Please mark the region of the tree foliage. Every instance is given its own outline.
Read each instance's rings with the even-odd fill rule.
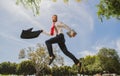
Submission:
[[[109,71],[111,73],[115,73],[120,74],[120,69],[119,69],[120,67],[119,63],[120,65],[120,59],[115,49],[105,48],[101,48],[97,54],[93,56],[87,56],[85,57],[83,62],[81,62],[85,64],[84,65],[86,71],[83,71],[87,74],[89,74],[102,73],[104,71]]]
[[[67,66],[59,66],[61,67],[57,66],[53,66],[55,67],[52,67],[52,76],[67,76],[76,75],[77,73],[71,68],[73,67]]]
[[[28,8],[32,9],[32,10],[34,14],[39,14],[40,6],[40,4],[41,0],[17,0],[16,3],[17,5],[21,3],[25,8]]]
[[[27,61],[23,61],[18,65],[17,70],[18,74],[29,75],[36,73],[35,72],[35,70],[33,62],[29,60],[25,60]]]
[[[119,63],[120,64],[119,60],[120,60],[119,56],[116,51],[115,49],[105,48],[104,48],[100,49],[100,51],[98,53],[99,60],[101,64],[102,69],[105,71],[113,72],[116,73],[120,73],[118,71],[119,69],[118,68],[120,67]]]
[[[33,11],[34,15],[39,15],[40,12],[40,4],[41,4],[41,1],[44,1],[44,0],[16,0],[16,3],[17,5],[22,4],[25,8],[30,8]],[[64,3],[68,3],[69,2],[69,0],[63,0]],[[50,1],[52,1],[52,2],[57,2],[57,0],[50,0]],[[80,2],[81,0],[75,0],[76,2]],[[49,0],[48,1],[49,1]]]
[[[97,13],[99,17],[101,20],[101,22],[103,17],[104,17],[108,19],[110,19],[112,17],[119,19],[120,19],[120,0],[100,0],[100,2],[97,6],[98,8],[98,12]]]
[[[4,62],[0,64],[0,74],[16,74],[16,68],[17,64],[15,63],[8,62]]]
[[[96,73],[96,68],[94,66],[96,58],[96,56],[86,56],[84,59],[84,63],[83,61],[85,68],[86,71],[84,71],[89,73],[87,74],[94,74],[95,71]]]
[[[49,58],[47,51],[46,52],[46,47],[41,45],[37,45],[39,46],[34,50],[34,48],[29,47],[27,51],[28,51],[27,56],[28,54],[28,59],[30,59],[34,64],[34,66],[36,70],[36,76],[40,76],[39,75],[47,64],[48,62],[48,58],[49,60],[48,56]]]
[[[39,74],[42,73],[44,69],[45,72],[45,68],[47,72],[47,69],[49,61],[49,56],[48,51],[46,47],[46,46],[39,44],[37,44],[37,47],[33,48],[35,47],[30,47],[26,49],[24,49],[24,51],[28,51],[27,52],[25,56],[26,58],[32,61],[36,70],[36,76],[37,76],[41,75]],[[52,64],[54,65],[52,66],[59,65],[63,65],[64,64],[64,60],[63,57],[62,57],[58,54],[58,50],[60,49],[54,48],[53,49],[54,53],[56,57]]]
[[[54,76],[60,76],[67,75],[65,76],[72,75],[76,75],[78,73],[77,68],[77,66],[75,65],[71,66],[73,67],[67,66],[63,66],[65,65],[59,66],[57,65],[59,64],[54,63],[54,66],[50,68],[47,64],[46,66],[46,61],[45,64],[41,64],[42,63],[44,63],[44,61],[40,62],[40,66],[38,66],[39,63],[35,64],[36,61],[37,63],[39,59],[40,58],[40,60],[44,60],[44,57],[41,57],[42,56],[48,55],[43,51],[42,50],[46,48],[43,48],[43,45],[41,49],[41,51],[40,49],[40,48],[36,48],[38,49],[40,50],[40,51],[36,51],[35,49],[28,50],[28,51],[32,51],[28,53],[30,54],[30,58],[29,55],[28,58],[31,60],[27,60],[20,62],[22,63],[16,64],[17,63],[6,62],[0,63],[0,74],[20,74],[18,75],[34,74],[36,71],[36,69],[42,68],[38,67],[41,66],[43,69],[39,72],[43,74],[41,75],[37,75],[39,76],[48,75],[52,74]],[[82,65],[83,71],[82,70],[81,74],[85,74],[90,75],[91,73],[91,75],[105,71],[107,71],[111,73],[115,73],[120,74],[120,56],[119,58],[118,54],[115,49],[105,48],[101,48],[97,54],[93,56],[87,56],[83,58],[80,58],[81,63],[82,61]],[[31,58],[33,58],[33,60],[38,58],[38,59],[37,61],[36,59],[34,63]],[[33,51],[35,56],[36,57],[32,57],[33,56]],[[42,46],[39,45],[39,47],[40,47]],[[31,57],[31,52],[32,54],[32,55]],[[42,52],[42,55],[39,55],[41,54]],[[34,68],[37,67],[39,68]],[[38,53],[40,52],[40,54]],[[27,57],[27,56],[24,56],[26,57]],[[47,52],[46,50],[45,51]],[[45,67],[42,67],[43,66]]]

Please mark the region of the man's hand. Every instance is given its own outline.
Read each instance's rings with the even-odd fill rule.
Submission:
[[[40,33],[44,32],[42,31],[44,30],[40,30]]]
[[[75,31],[71,31],[71,37],[75,37],[76,36],[76,32]]]

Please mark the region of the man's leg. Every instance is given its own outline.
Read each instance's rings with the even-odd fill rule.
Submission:
[[[57,36],[52,38],[51,38],[45,42],[49,53],[50,59],[49,65],[52,63],[55,57],[55,54],[54,56],[53,51],[52,44],[60,42],[59,41],[59,37]]]
[[[58,44],[65,55],[72,59],[76,65],[79,63],[79,60],[71,53],[67,50],[65,43],[58,43]]]
[[[47,47],[48,51],[50,57],[54,56],[53,51],[51,40],[50,38],[49,40],[48,40],[45,42]]]
[[[78,72],[80,72],[81,68],[81,62],[71,53],[67,50],[65,43],[58,43],[58,44],[65,55],[72,59],[77,66],[78,66]]]
[[[64,35],[62,35],[64,34],[60,35],[60,42],[58,42],[58,44],[65,55],[72,59],[74,62],[78,67],[78,72],[80,72],[81,67],[81,63],[73,54],[68,51],[66,46],[65,43]]]

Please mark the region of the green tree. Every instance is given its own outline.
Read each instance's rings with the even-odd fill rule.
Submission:
[[[101,66],[100,59],[98,56],[95,56],[95,61],[93,65],[93,66],[95,73],[102,73],[103,70]]]
[[[34,48],[30,47],[26,49],[23,49],[28,52],[25,54],[28,54],[24,57],[26,57],[34,63],[34,66],[36,70],[36,76],[40,76],[43,72],[44,69],[46,69],[49,62],[49,56],[48,51],[46,47],[46,46],[39,44],[38,43],[36,49],[33,47]],[[56,57],[52,64],[54,65],[52,66],[59,65],[57,64],[62,65],[64,64],[63,56],[62,58],[58,53],[58,50],[60,49],[54,48],[53,50]]]
[[[12,74],[16,74],[17,73],[16,68],[17,70],[17,64],[15,63],[10,63],[10,69],[9,73]]]
[[[72,70],[73,75],[74,75],[78,73],[78,68],[75,64],[73,65],[72,65],[71,69],[72,67]]]
[[[87,55],[84,59],[84,60],[83,64],[84,62],[85,72],[86,70],[88,74],[94,74],[95,70],[94,66],[93,68],[95,62],[95,58],[97,57],[93,56],[88,55],[88,57]]]
[[[120,64],[119,59],[120,59],[118,54],[117,53],[115,49],[105,48],[101,48],[103,49],[100,49],[97,55],[99,58],[99,60],[101,64],[102,69],[105,71],[114,72],[115,73],[119,73],[119,69],[120,67],[119,62]]]
[[[89,55],[84,58],[81,58],[80,61],[82,62],[82,66],[80,72],[82,74],[91,74],[92,75],[98,72],[101,72],[102,69],[101,69],[99,60],[96,55],[92,56]]]
[[[51,73],[51,68],[49,66],[45,66],[42,72],[43,72],[43,76],[45,74],[46,75],[50,75]]]
[[[112,17],[119,19],[120,19],[120,0],[100,0],[100,2],[97,6],[98,8],[98,12],[97,13],[99,17],[101,20],[102,22],[102,18],[105,17],[108,19],[110,19]]]
[[[120,66],[119,63],[120,65],[120,59],[115,49],[105,48],[101,48],[97,54],[93,56],[87,56],[84,58],[82,58],[81,62],[82,60],[82,68],[84,64],[85,72],[87,74],[92,74],[92,75],[96,73],[102,73],[104,71],[108,71],[112,73],[116,73],[119,74],[120,72],[120,68],[119,70]]]
[[[60,74],[64,74],[62,75],[67,76],[71,74],[71,67],[69,66],[61,66],[59,67],[60,73]]]
[[[59,72],[59,68],[56,64],[56,66],[52,67],[52,76],[57,76],[58,75],[59,76],[60,70]]]
[[[69,66],[54,66],[52,69],[52,75],[55,76],[68,76],[73,75],[72,72],[72,68]]]
[[[2,67],[0,63],[0,75],[2,72]]]
[[[21,74],[25,76],[27,75],[31,75],[35,73],[35,70],[33,62],[29,60],[25,60],[27,61],[22,61],[18,66],[17,68],[18,74]]]
[[[0,64],[0,73],[3,74],[16,74],[16,70],[17,64],[16,63],[4,62]]]

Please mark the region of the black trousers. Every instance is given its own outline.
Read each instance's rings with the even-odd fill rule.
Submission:
[[[64,35],[62,33],[58,35],[52,38],[51,38],[44,43],[46,43],[49,54],[50,58],[52,56],[54,56],[53,51],[52,44],[57,43],[58,43],[58,44],[60,48],[66,56],[67,56],[73,60],[76,65],[77,63],[78,65],[79,61],[73,54],[68,51],[66,46],[65,43]]]

